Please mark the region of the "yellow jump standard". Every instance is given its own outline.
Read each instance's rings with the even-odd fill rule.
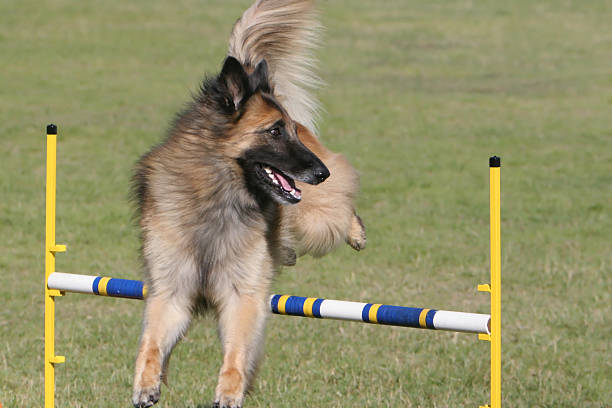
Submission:
[[[500,186],[500,174],[501,158],[494,156],[489,159],[490,175],[490,284],[479,284],[477,290],[490,293],[491,317],[491,334],[479,334],[479,339],[490,341],[490,361],[491,365],[490,372],[491,401],[489,405],[482,406],[479,408],[501,408],[501,402],[501,241]]]
[[[495,156],[490,158],[491,284],[478,285],[478,291],[491,292],[491,315],[387,305],[285,295],[271,295],[269,305],[272,313],[317,318],[327,318],[416,328],[474,333],[478,333],[479,339],[491,342],[491,403],[479,408],[501,408],[501,309],[500,202],[500,158]],[[56,142],[58,128],[51,124],[47,128],[47,172],[45,270],[45,408],[54,408],[54,365],[65,362],[65,357],[54,355],[54,298],[68,292],[137,299],[145,299],[148,290],[142,281],[55,272],[55,253],[65,251],[65,245],[55,245]]]
[[[57,127],[52,124],[47,126],[47,156],[46,179],[46,223],[45,246],[45,282],[55,270],[55,253],[66,251],[66,245],[56,245],[55,240],[55,220],[56,188],[56,155]],[[45,373],[45,408],[54,408],[54,399],[55,383],[54,372],[55,364],[63,363],[66,359],[62,356],[56,356],[54,348],[55,340],[54,336],[55,312],[55,302],[54,298],[63,295],[57,290],[49,289],[45,283],[45,353],[44,359]]]

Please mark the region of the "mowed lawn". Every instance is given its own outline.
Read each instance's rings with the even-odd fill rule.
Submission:
[[[611,407],[612,399],[612,4],[608,1],[453,1],[449,2],[333,0],[319,3],[325,30],[324,45],[317,53],[326,86],[317,92],[325,109],[320,122],[321,139],[332,149],[343,152],[361,174],[362,189],[357,208],[368,229],[368,249],[358,254],[346,246],[323,259],[302,258],[296,267],[284,269],[274,284],[274,292],[462,311],[488,313],[488,296],[476,291],[477,284],[489,281],[488,156],[502,156],[503,404],[507,407]],[[68,252],[57,256],[58,271],[140,279],[139,240],[128,195],[131,170],[138,157],[163,136],[174,113],[181,108],[205,73],[217,73],[224,58],[231,26],[250,1],[99,2],[29,1],[0,2],[0,236],[3,242],[0,257],[0,402],[5,408],[43,406],[43,337],[45,124],[59,125],[57,211],[57,243],[68,245]],[[265,361],[246,407],[474,407],[489,401],[489,344],[472,335],[277,316],[269,318]],[[138,301],[69,295],[57,300],[56,353],[67,358],[56,370],[57,407],[130,407],[132,367],[137,350],[143,304]],[[169,386],[163,388],[161,407],[206,407],[212,401],[221,354],[212,317],[198,319],[171,359]]]

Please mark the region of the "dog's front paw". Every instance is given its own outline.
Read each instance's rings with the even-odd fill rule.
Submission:
[[[355,213],[351,222],[351,226],[346,241],[352,248],[358,251],[365,249],[367,240],[365,229],[365,227],[360,217]]]
[[[212,408],[242,408],[242,404],[240,401],[239,405],[237,402],[229,400],[225,400],[227,401],[217,401],[213,403]]]
[[[242,397],[223,396],[217,400],[213,403],[212,408],[242,408]]]
[[[212,407],[219,408],[241,408],[243,400],[245,386],[244,385],[244,377],[236,368],[230,368],[222,372],[219,378],[219,382],[216,389],[215,401]]]
[[[133,394],[132,401],[135,408],[144,408],[152,406],[159,401],[161,393],[160,384],[142,389],[135,390]]]

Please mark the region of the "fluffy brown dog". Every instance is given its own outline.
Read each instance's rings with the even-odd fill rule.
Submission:
[[[310,0],[263,0],[255,3],[235,25],[230,40],[229,53],[218,76],[204,80],[200,91],[185,111],[179,114],[166,139],[142,157],[136,169],[133,188],[138,201],[142,234],[142,250],[149,291],[146,303],[140,348],[136,362],[133,401],[135,407],[150,407],[159,400],[161,382],[165,377],[170,354],[177,341],[185,334],[194,313],[205,306],[215,311],[224,355],[215,396],[215,406],[240,407],[261,357],[271,278],[281,266],[295,263],[296,253],[320,256],[345,241],[358,250],[365,247],[366,238],[363,226],[352,205],[358,186],[357,174],[343,157],[324,148],[313,134],[315,103],[303,86],[312,85],[315,78],[309,70],[308,50],[314,43],[318,26]]]

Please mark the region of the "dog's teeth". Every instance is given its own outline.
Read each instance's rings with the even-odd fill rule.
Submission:
[[[277,178],[272,178],[274,184],[277,185],[280,183],[275,179]]]
[[[269,175],[273,173],[272,172],[270,168],[266,167],[264,167],[264,169]]]
[[[301,199],[301,192],[300,194],[297,190],[293,189],[290,193],[293,197],[297,199]]]

